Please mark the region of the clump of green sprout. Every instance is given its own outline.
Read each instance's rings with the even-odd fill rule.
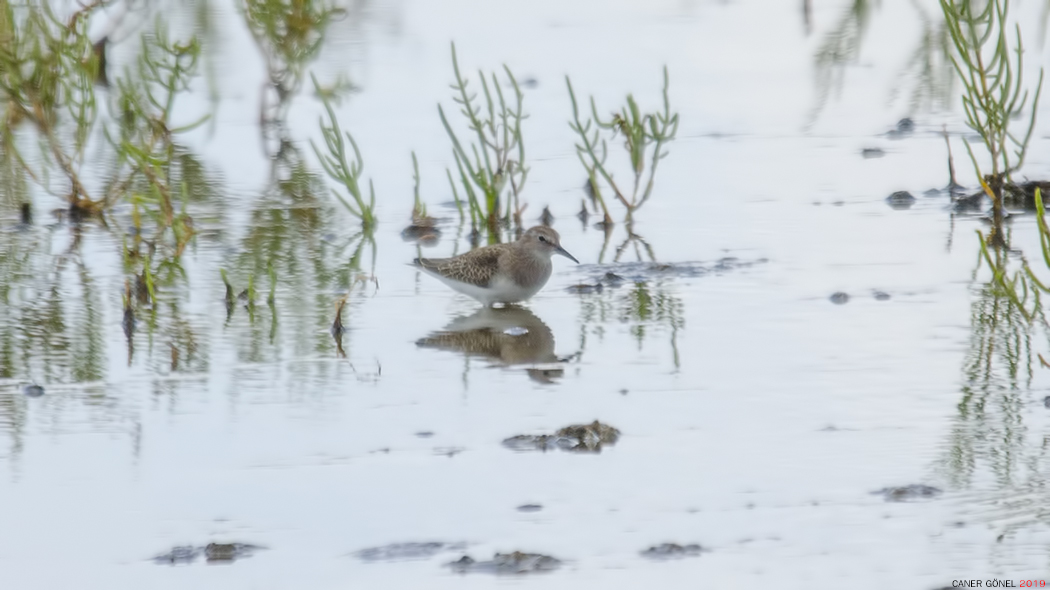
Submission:
[[[454,91],[453,100],[457,103],[470,131],[476,136],[476,143],[464,144],[453,129],[441,105],[438,105],[439,115],[452,144],[459,184],[465,195],[471,221],[475,229],[483,225],[487,228],[490,241],[498,240],[500,225],[514,221],[520,228],[520,219],[523,209],[519,199],[530,169],[525,165],[525,153],[521,125],[526,116],[523,112],[523,94],[515,77],[505,64],[503,70],[513,96],[505,97],[504,88],[495,72],[486,75],[482,70],[477,71],[484,100],[468,88],[469,82],[461,73],[454,44],[452,44],[452,58],[455,80],[451,87]],[[457,186],[452,171],[448,171],[449,181],[462,218],[464,214]],[[506,188],[509,196],[504,205],[503,196]]]
[[[1043,78],[1042,69],[1030,105],[1029,92],[1023,81],[1023,48],[1019,25],[1015,29],[1012,49],[1007,20],[1009,0],[989,0],[980,4],[969,0],[941,0],[941,6],[956,53],[952,58],[955,69],[964,86],[962,101],[967,125],[980,136],[990,160],[990,170],[985,174],[969,142],[964,142],[984,191],[993,203],[993,227],[987,241],[995,247],[1006,244],[1002,226],[1004,207],[1004,192],[1016,192],[1020,190],[1013,182],[1012,176],[1023,164],[1034,127]],[[1011,130],[1011,122],[1020,117],[1026,107],[1032,108],[1026,127],[1019,133]]]
[[[329,177],[341,183],[355,203],[350,203],[339,192],[332,190],[333,194],[354,217],[358,218],[366,231],[373,229],[376,223],[375,210],[375,195],[373,183],[369,180],[369,197],[366,201],[359,185],[364,164],[360,151],[350,132],[343,132],[331,104],[330,94],[323,91],[316,78],[312,77],[316,93],[324,106],[327,116],[327,124],[322,117],[320,125],[325,144],[326,151],[322,152],[311,139],[311,145],[323,168]],[[348,160],[347,143],[353,149],[353,160]]]
[[[626,210],[626,222],[630,225],[634,214],[652,195],[658,163],[669,154],[664,149],[667,143],[674,139],[679,126],[679,115],[671,111],[669,96],[669,76],[666,66],[663,70],[663,110],[643,114],[633,96],[628,94],[625,106],[605,121],[600,117],[594,98],[590,99],[592,119],[581,120],[578,102],[569,77],[566,81],[573,109],[573,118],[569,125],[579,138],[576,148],[578,157],[587,173],[588,191],[601,209],[604,217],[603,223],[607,228],[614,223],[602,191],[603,182]],[[629,191],[620,188],[607,164],[608,144],[621,135],[629,158],[633,175],[633,188]],[[643,182],[648,168],[647,181]]]

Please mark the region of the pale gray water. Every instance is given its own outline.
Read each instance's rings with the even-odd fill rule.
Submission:
[[[942,123],[957,137],[964,129],[958,109],[909,103],[918,81],[905,67],[922,34],[914,6],[904,1],[874,6],[860,53],[822,108],[813,58],[850,3],[816,3],[808,36],[798,3],[743,2],[581,3],[378,2],[365,4],[334,25],[312,70],[327,84],[343,71],[360,87],[337,111],[360,145],[379,200],[374,283],[355,284],[344,314],[343,359],[328,332],[338,299],[354,281],[349,265],[355,222],[324,194],[294,205],[271,187],[271,163],[260,146],[258,105],[265,66],[233,3],[207,4],[214,32],[205,59],[215,89],[202,77],[178,112],[187,121],[215,107],[216,120],[190,134],[190,146],[214,184],[215,195],[191,208],[201,233],[183,258],[188,279],[162,292],[155,327],[140,313],[131,363],[122,329],[120,237],[88,224],[76,253],[61,261],[74,232],[46,214],[60,202],[37,194],[37,225],[18,231],[11,211],[0,232],[6,298],[0,308],[4,368],[0,391],[0,585],[6,588],[478,588],[522,583],[561,588],[736,587],[759,584],[788,588],[940,588],[955,579],[1042,579],[1046,572],[1045,449],[1050,381],[1034,355],[1050,348],[1035,332],[1015,380],[999,349],[968,378],[967,369],[983,334],[971,315],[982,303],[975,216],[950,219],[946,197],[921,194],[947,184]],[[577,221],[584,176],[574,153],[564,75],[609,111],[630,91],[647,107],[657,106],[661,64],[667,64],[682,126],[635,226],[662,262],[713,266],[727,256],[741,264],[695,276],[656,276],[644,288],[654,307],[641,306],[635,284],[578,296],[565,289],[595,275],[557,257],[551,284],[526,306],[550,330],[558,358],[578,354],[546,383],[519,367],[415,345],[478,306],[406,265],[418,252],[398,237],[412,209],[411,149],[416,151],[430,214],[448,218],[443,240],[426,255],[462,252],[444,171],[452,156],[434,105],[450,107],[448,41],[455,40],[463,69],[511,67],[527,87],[525,136],[532,169],[524,194],[530,221],[549,205],[564,246],[586,265],[597,263],[603,236]],[[621,439],[598,454],[513,452],[500,441],[597,420],[620,429]],[[519,549],[564,560],[559,570],[523,578],[457,574],[444,565],[467,554],[481,561]],[[159,565],[150,560],[174,547],[239,541],[267,548],[230,565]],[[320,104],[306,92],[291,103],[287,128],[312,166]],[[227,323],[219,267],[243,287],[249,269],[262,273],[254,321],[239,304]],[[413,560],[362,560],[354,553],[388,544],[433,541],[467,545]],[[1033,178],[1050,177],[1047,125],[1038,126],[1024,173]],[[910,502],[889,502],[875,490],[912,484],[935,485],[943,494]],[[648,560],[640,552],[662,543],[699,544],[709,551],[677,560]],[[272,252],[280,262],[275,327],[266,300],[265,262]],[[1038,257],[1034,218],[1014,220],[1014,243]],[[176,30],[191,31],[196,9],[160,7]],[[915,118],[916,133],[898,141],[882,135],[906,115]],[[892,210],[883,198],[906,189],[919,199],[909,211]],[[1031,18],[1029,63],[1047,53]],[[955,156],[962,183],[976,183],[958,142]],[[46,387],[42,398],[22,394],[30,381]],[[882,159],[862,158],[866,146],[885,149]],[[838,291],[851,296],[844,306],[828,301]],[[626,236],[618,226],[610,253]]]

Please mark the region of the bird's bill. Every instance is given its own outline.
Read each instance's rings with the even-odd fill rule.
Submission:
[[[579,265],[579,261],[573,256],[560,246],[557,246],[555,252],[573,261]]]

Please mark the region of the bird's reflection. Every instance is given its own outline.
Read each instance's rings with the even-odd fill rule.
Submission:
[[[417,341],[419,347],[459,352],[469,356],[486,358],[504,366],[525,365],[546,365],[527,368],[530,378],[543,383],[551,383],[565,371],[555,364],[560,362],[554,351],[554,338],[551,329],[538,317],[526,308],[510,305],[500,308],[483,308],[471,315],[457,317],[443,330],[435,332]]]

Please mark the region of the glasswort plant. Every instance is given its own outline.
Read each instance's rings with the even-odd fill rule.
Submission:
[[[663,68],[663,111],[642,114],[633,96],[628,94],[625,106],[604,122],[599,116],[594,98],[590,99],[593,120],[581,121],[578,104],[570,79],[566,75],[566,81],[573,107],[573,118],[569,126],[579,135],[580,143],[576,144],[577,154],[588,175],[588,189],[602,209],[606,227],[611,226],[613,221],[601,192],[598,177],[604,180],[616,198],[626,209],[626,222],[630,225],[634,212],[650,198],[659,161],[669,155],[664,149],[665,144],[673,140],[678,130],[679,115],[671,112],[668,93],[669,79],[667,68]],[[614,139],[622,134],[634,175],[633,190],[629,193],[621,189],[606,166],[608,142]],[[648,159],[649,175],[643,191],[641,183]]]
[[[952,59],[956,70],[964,85],[963,104],[967,125],[980,135],[991,160],[991,171],[984,175],[969,143],[964,141],[983,189],[993,203],[993,228],[988,241],[994,246],[1006,245],[1002,229],[1004,188],[1010,191],[1017,190],[1011,175],[1022,166],[1033,130],[1043,78],[1042,68],[1031,105],[1031,112],[1025,132],[1021,136],[1010,131],[1010,121],[1019,116],[1028,104],[1029,93],[1023,83],[1023,48],[1019,26],[1016,26],[1015,47],[1010,49],[1007,20],[1009,0],[988,0],[980,3],[969,0],[940,0],[941,5],[956,52]]]
[[[328,125],[322,118],[320,125],[328,153],[323,153],[311,139],[310,143],[324,170],[330,177],[343,185],[356,204],[356,207],[345,199],[336,190],[331,191],[351,214],[358,218],[366,231],[373,229],[376,223],[374,187],[370,179],[369,184],[370,195],[368,202],[364,199],[359,183],[363,167],[363,160],[358,146],[349,132],[342,132],[337,118],[331,105],[331,100],[328,93],[324,92],[315,77],[311,75],[317,95],[321,100],[328,116]],[[352,162],[348,161],[346,145],[347,140],[353,150],[354,158]]]
[[[477,136],[477,143],[468,144],[469,153],[452,128],[440,104],[438,108],[441,121],[453,144],[453,152],[461,184],[467,199],[472,223],[476,229],[481,222],[486,225],[490,241],[498,241],[500,222],[508,223],[513,219],[520,228],[520,216],[523,210],[519,198],[529,171],[525,164],[525,153],[520,122],[527,117],[523,113],[523,94],[511,70],[505,64],[503,68],[513,93],[513,107],[509,104],[495,71],[487,77],[480,69],[478,73],[484,98],[482,103],[476,94],[468,90],[468,81],[460,72],[454,42],[451,47],[455,81],[451,86],[455,93],[453,100],[460,106],[469,128]],[[501,206],[501,194],[508,185],[511,193],[504,212]],[[461,202],[450,170],[448,175],[457,204]]]

